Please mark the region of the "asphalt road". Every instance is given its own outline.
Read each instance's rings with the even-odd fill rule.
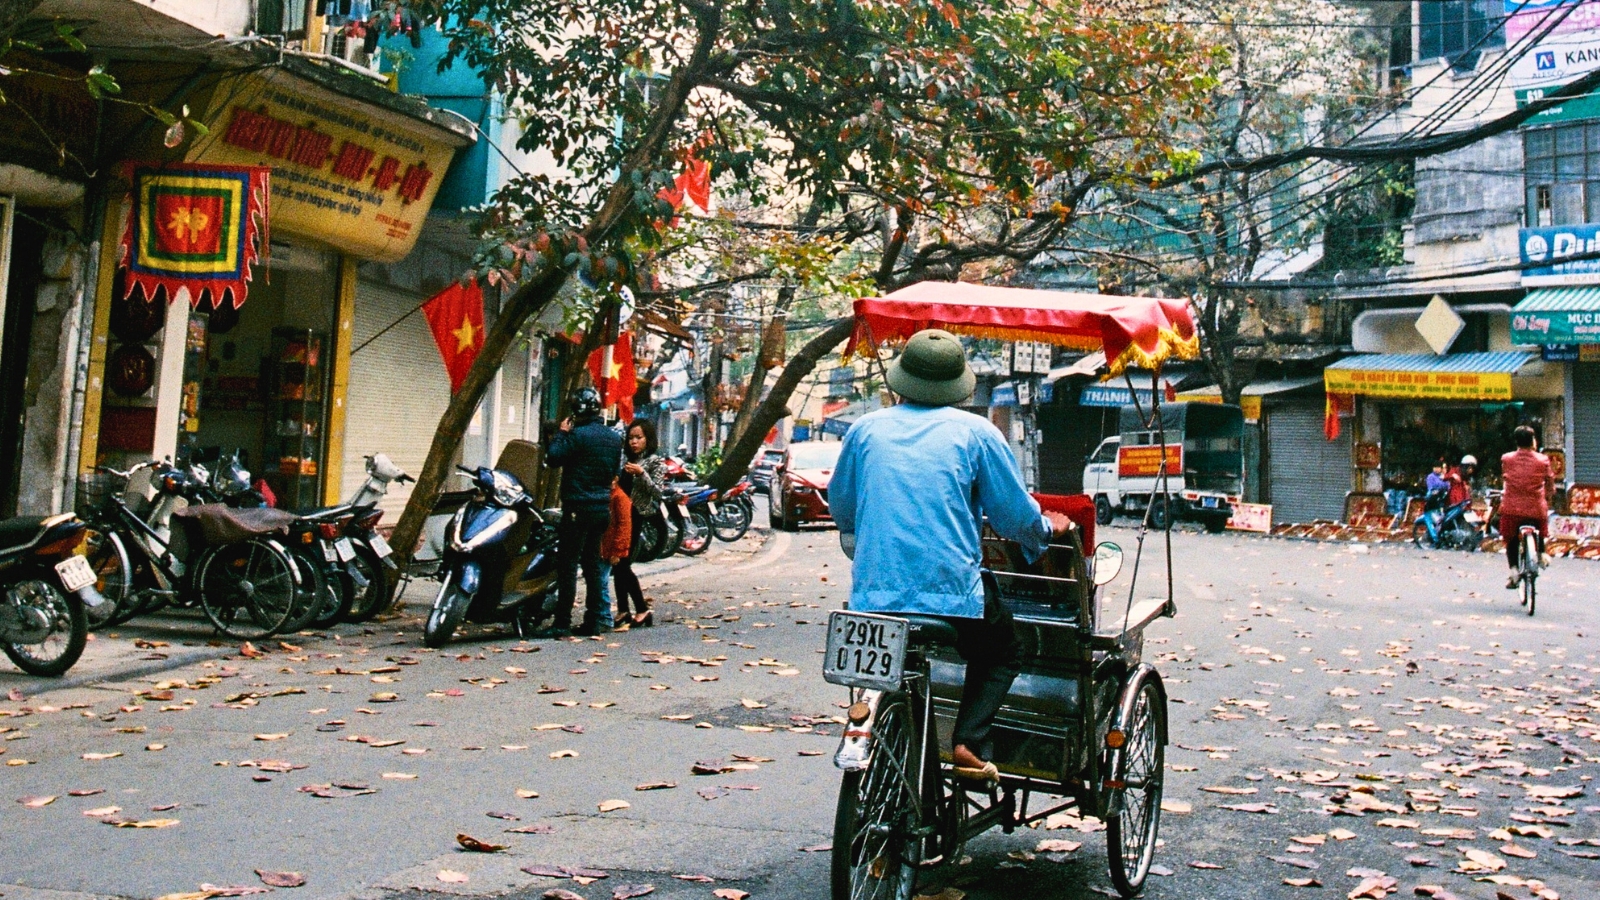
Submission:
[[[526,643],[497,632],[469,634],[443,652],[424,650],[416,618],[293,638],[259,658],[228,657],[138,679],[33,695],[40,683],[0,669],[0,695],[15,687],[30,697],[0,702],[0,798],[7,826],[0,854],[0,893],[10,900],[80,895],[145,897],[261,883],[254,870],[302,873],[295,898],[404,898],[420,891],[536,898],[557,887],[597,900],[650,884],[654,897],[703,898],[729,888],[760,898],[824,898],[837,773],[831,765],[843,692],[818,675],[825,615],[848,594],[848,567],[831,529],[756,537],[646,582],[658,605],[658,627],[589,640]],[[1558,559],[1543,579],[1538,617],[1522,616],[1496,557],[1182,533],[1172,543],[1179,616],[1153,625],[1147,650],[1172,694],[1164,839],[1146,895],[1155,900],[1343,896],[1371,881],[1372,896],[1433,884],[1460,898],[1531,897],[1539,888],[1571,899],[1600,895],[1600,804],[1589,779],[1599,758],[1593,633],[1600,632],[1593,563]],[[1088,827],[984,834],[929,892],[950,885],[972,899],[1091,896],[1108,891],[1102,831]],[[588,882],[526,874],[524,867],[574,867],[608,875]],[[1159,544],[1147,548],[1141,575],[1148,590],[1164,590]],[[461,833],[508,848],[492,855],[456,849]],[[155,641],[194,636],[159,623],[136,634]],[[1073,853],[1037,853],[1043,839],[1082,841]],[[1134,532],[1114,527],[1106,535],[1133,550]],[[1287,886],[1284,878],[1316,878],[1324,889]],[[697,760],[733,770],[696,776]]]

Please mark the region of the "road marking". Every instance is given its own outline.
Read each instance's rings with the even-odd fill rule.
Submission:
[[[737,566],[730,567],[729,571],[742,571],[761,567],[765,567],[786,553],[792,541],[791,533],[783,531],[777,531],[774,536],[773,546],[759,558]]]

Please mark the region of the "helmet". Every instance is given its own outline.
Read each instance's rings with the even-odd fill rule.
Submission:
[[[1473,456],[1469,454],[1464,456],[1461,461],[1461,466],[1476,466],[1478,463],[1477,459]]]
[[[592,388],[586,387],[579,390],[575,396],[572,407],[574,415],[580,417],[595,416],[600,413],[602,405],[599,393]]]

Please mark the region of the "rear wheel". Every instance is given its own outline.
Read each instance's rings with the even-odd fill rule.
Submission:
[[[295,565],[286,551],[266,540],[257,539],[218,548],[207,553],[200,563],[197,580],[201,608],[216,629],[227,636],[242,640],[258,640],[276,633],[283,628],[295,611],[299,587]]]
[[[904,694],[885,695],[878,704],[873,730],[875,746],[870,766],[864,771],[846,773],[841,784],[836,811],[831,860],[831,900],[898,900],[911,896],[917,860],[917,840],[909,836],[915,824],[918,799],[913,776],[915,725],[911,707]]]
[[[713,532],[716,538],[725,542],[737,541],[744,535],[751,525],[752,517],[750,509],[736,499],[719,504],[715,515],[712,519]]]
[[[1102,494],[1095,497],[1095,514],[1097,524],[1104,526],[1111,524],[1114,518],[1115,511],[1108,498]]]
[[[56,585],[41,579],[28,579],[6,587],[0,601],[10,607],[8,613],[23,638],[3,645],[4,653],[22,670],[34,676],[55,677],[64,674],[79,658],[86,644],[88,628],[85,608],[77,594],[66,594]]]
[[[349,623],[360,623],[369,620],[388,605],[389,593],[388,573],[377,553],[363,544],[357,544],[355,557],[349,565],[367,581],[363,588],[348,572],[340,577],[346,581],[346,587],[353,599],[343,620]]]
[[[1423,549],[1430,550],[1437,549],[1438,545],[1429,530],[1426,524],[1422,522],[1418,522],[1413,525],[1412,538],[1414,543],[1419,547]]]
[[[1161,738],[1164,731],[1165,710],[1159,689],[1153,681],[1146,681],[1141,686],[1126,724],[1126,740],[1120,770],[1110,774],[1124,785],[1117,792],[1112,808],[1119,810],[1106,821],[1110,877],[1123,897],[1132,897],[1139,893],[1149,872],[1159,830],[1160,807],[1164,780],[1164,749]]]
[[[639,547],[635,551],[633,561],[639,563],[648,562],[657,558],[661,555],[666,539],[666,530],[662,518],[658,515],[645,518],[640,527]]]
[[[303,549],[299,548],[290,550],[289,554],[295,568],[296,586],[296,597],[294,611],[281,630],[285,632],[294,632],[325,619],[330,612],[336,611],[343,602],[337,580],[324,572],[320,548],[312,545]]]
[[[707,550],[712,539],[712,528],[710,519],[704,511],[691,511],[685,522],[679,545],[679,551],[688,556],[698,556]]]
[[[134,595],[131,561],[120,536],[113,532],[102,532],[92,528],[86,534],[85,556],[97,576],[96,589],[113,607],[108,617],[96,625],[90,626],[92,630],[113,626],[126,621],[136,613],[140,604]]]
[[[1171,506],[1169,500],[1164,497],[1152,497],[1150,501],[1149,519],[1151,526],[1159,530],[1167,530],[1171,523]]]
[[[1536,534],[1528,533],[1521,536],[1522,541],[1520,566],[1522,574],[1521,583],[1524,604],[1529,616],[1534,616],[1536,603],[1536,584],[1541,560]]]

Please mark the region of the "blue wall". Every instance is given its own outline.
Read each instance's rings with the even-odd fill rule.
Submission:
[[[425,96],[431,105],[458,113],[478,126],[479,134],[476,144],[457,152],[441,185],[433,209],[442,213],[482,205],[501,183],[500,160],[495,148],[502,139],[500,99],[489,91],[482,78],[465,64],[458,62],[442,73],[438,71],[438,63],[448,51],[447,39],[434,27],[422,30],[422,47],[413,47],[408,36],[386,36],[379,43],[380,49],[408,55],[399,72],[399,93]],[[380,62],[380,70],[390,72],[396,67],[386,55]]]

